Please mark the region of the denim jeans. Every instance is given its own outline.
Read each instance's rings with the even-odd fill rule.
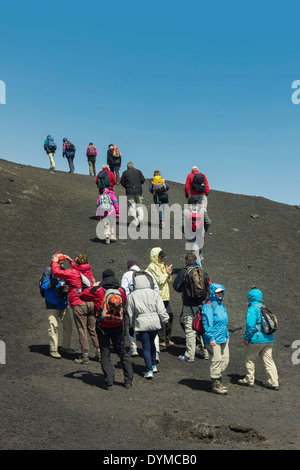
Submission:
[[[146,372],[152,371],[152,366],[156,365],[156,349],[154,340],[158,332],[158,330],[153,330],[149,331],[140,331],[139,334],[143,349],[143,354],[146,367]]]

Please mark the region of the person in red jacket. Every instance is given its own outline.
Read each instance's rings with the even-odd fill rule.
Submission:
[[[76,363],[83,364],[89,364],[89,345],[87,332],[90,335],[92,342],[96,349],[98,358],[100,361],[100,350],[98,338],[96,332],[96,322],[94,314],[94,304],[91,302],[86,302],[80,298],[79,294],[82,290],[82,279],[80,273],[87,277],[91,284],[95,281],[93,277],[90,265],[88,263],[87,255],[79,254],[74,262],[68,255],[64,255],[67,260],[71,263],[71,269],[60,270],[59,264],[58,263],[59,255],[55,254],[52,258],[52,272],[54,276],[67,282],[69,286],[69,298],[70,306],[73,310],[74,321],[78,331],[80,347],[81,347],[81,357],[75,360]]]
[[[196,198],[198,203],[203,207],[206,212],[207,210],[207,196],[209,193],[209,186],[208,181],[205,174],[199,172],[197,166],[193,166],[190,174],[188,174],[185,185],[185,196],[188,200],[190,194]]]
[[[131,363],[126,349],[123,331],[123,320],[118,323],[113,324],[109,324],[104,321],[99,320],[97,323],[96,330],[99,340],[101,355],[101,364],[105,379],[105,387],[108,391],[112,387],[115,374],[115,370],[110,358],[110,343],[111,341],[116,352],[120,359],[124,374],[125,388],[131,388],[133,379],[133,372]],[[80,298],[85,301],[94,303],[95,314],[97,313],[102,302],[105,296],[105,292],[109,289],[117,289],[121,296],[124,306],[127,302],[127,297],[124,289],[120,287],[120,283],[114,276],[114,272],[108,268],[102,275],[102,282],[95,283],[93,287],[86,289],[80,294]]]
[[[98,172],[97,176],[96,177],[95,183],[97,186],[99,190],[99,193],[102,194],[101,190],[100,189],[97,184],[98,178],[98,177],[101,173],[108,172],[109,185],[106,189],[114,190],[113,189],[113,187],[117,182],[115,175],[111,170],[110,172],[109,165],[107,164],[103,164],[102,166],[102,170]]]

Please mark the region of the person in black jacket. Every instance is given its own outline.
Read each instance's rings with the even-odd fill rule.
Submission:
[[[181,269],[177,275],[173,283],[173,287],[176,292],[182,292],[182,304],[183,302],[182,312],[180,316],[180,321],[185,332],[186,338],[186,350],[185,354],[178,357],[179,360],[189,362],[194,362],[196,347],[196,340],[197,338],[196,333],[192,328],[192,320],[197,311],[202,304],[204,302],[208,299],[209,285],[209,276],[197,263],[197,256],[193,253],[188,253],[185,257],[186,267]],[[194,297],[188,292],[185,279],[187,271],[189,267],[197,267],[203,270],[205,287],[205,293],[199,297]],[[208,353],[204,346],[203,341],[201,336],[199,336],[199,347],[204,359],[208,359]]]
[[[120,180],[120,176],[119,173],[121,165],[122,160],[122,156],[117,146],[111,144],[108,146],[107,155],[107,164],[109,165],[110,169],[115,175],[117,183],[115,184],[119,184]]]
[[[121,179],[121,185],[125,188],[126,192],[127,199],[128,205],[128,215],[133,216],[133,220],[130,224],[137,226],[143,221],[144,215],[142,204],[143,199],[142,196],[142,186],[145,182],[145,178],[141,171],[137,169],[135,169],[133,163],[129,162],[127,165],[127,170],[123,172]]]

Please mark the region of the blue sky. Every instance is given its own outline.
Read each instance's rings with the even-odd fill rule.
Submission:
[[[300,204],[299,176],[300,132],[300,106],[292,103],[292,82],[300,79],[299,50],[299,2],[219,1],[212,2],[190,1],[88,1],[75,3],[55,0],[45,4],[30,1],[1,4],[0,21],[0,79],[6,84],[6,104],[0,106],[0,158],[49,169],[49,161],[43,150],[43,142],[48,133],[53,135],[58,145],[55,161],[57,170],[68,171],[67,163],[60,153],[63,136],[68,138],[76,145],[75,172],[88,174],[85,150],[91,140],[98,149],[97,169],[106,161],[106,151],[110,143],[118,145],[123,157],[122,171],[129,160],[149,178],[157,168],[166,179],[183,183],[192,166],[197,165],[207,176],[211,189],[241,194],[260,196],[288,204]]]

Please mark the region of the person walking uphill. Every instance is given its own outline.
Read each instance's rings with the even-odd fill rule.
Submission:
[[[111,171],[115,174],[116,180],[116,184],[119,184],[120,180],[120,176],[119,172],[121,167],[122,157],[120,152],[117,146],[111,144],[108,146],[107,157],[107,164],[109,165],[110,171]]]
[[[88,260],[86,255],[81,254],[73,261],[69,256],[64,255],[67,260],[71,263],[71,268],[61,271],[58,262],[58,255],[54,255],[52,258],[52,271],[53,275],[69,283],[69,299],[70,305],[73,310],[74,321],[78,331],[80,347],[81,347],[82,356],[75,360],[76,363],[85,364],[89,364],[89,345],[87,333],[89,333],[93,344],[96,349],[97,357],[100,358],[100,352],[99,343],[96,332],[96,321],[94,315],[94,304],[81,300],[79,295],[82,290],[83,283],[81,274],[89,279],[91,285],[94,281],[94,280]]]
[[[185,197],[188,199],[190,195],[194,196],[198,203],[203,207],[206,212],[207,210],[207,197],[209,193],[209,186],[208,181],[205,174],[199,172],[197,166],[193,166],[191,173],[188,174],[185,185]]]
[[[88,160],[89,170],[89,175],[92,176],[96,176],[96,169],[95,164],[96,162],[97,152],[96,148],[93,143],[89,143],[89,145],[86,151],[86,155]]]
[[[160,291],[160,295],[164,303],[164,305],[169,316],[168,326],[166,329],[165,324],[162,324],[162,327],[159,333],[160,341],[160,346],[174,345],[170,338],[171,336],[173,320],[173,315],[172,310],[170,304],[170,292],[169,285],[172,281],[172,265],[164,265],[165,252],[159,247],[154,247],[150,252],[150,257],[151,261],[146,270],[152,274],[156,281],[158,285]]]
[[[63,157],[66,157],[68,161],[69,167],[69,173],[73,174],[75,170],[74,161],[76,150],[76,149],[75,145],[66,138],[63,138],[63,147],[62,151]]]
[[[125,309],[127,298],[124,289],[120,287],[120,282],[116,279],[113,270],[107,269],[102,273],[102,283],[95,283],[93,287],[84,290],[80,295],[81,299],[93,302],[95,307],[95,313],[97,317],[97,325],[96,330],[99,340],[101,355],[101,362],[102,368],[105,378],[105,386],[108,391],[113,385],[115,374],[115,370],[110,357],[110,341],[111,341],[117,354],[120,359],[124,374],[125,388],[131,388],[133,380],[133,372],[131,363],[126,349],[123,331],[123,323],[129,322]],[[115,301],[119,300],[121,308],[114,311],[120,312],[119,316],[115,322],[110,322],[110,315],[102,317],[101,314],[105,314],[106,309],[109,304],[112,305],[113,300],[111,296],[110,301],[106,302],[107,298],[111,293],[114,297]],[[125,315],[122,319],[121,311]]]
[[[145,182],[145,178],[141,171],[137,169],[135,169],[133,163],[129,162],[127,165],[127,170],[123,172],[121,179],[121,185],[125,188],[126,192],[127,199],[128,205],[128,215],[133,217],[131,224],[137,226],[143,221],[144,215],[142,205],[143,200],[142,193],[142,186]]]
[[[57,149],[57,146],[52,136],[50,135],[49,134],[44,142],[44,149],[49,157],[50,163],[50,170],[54,171],[55,169],[54,155]]]
[[[161,177],[160,171],[156,170],[152,179],[149,184],[149,190],[153,195],[153,203],[157,206],[159,215],[159,224],[161,228],[164,224],[164,204],[168,203],[169,200],[168,195],[169,185],[166,180]]]
[[[211,355],[210,375],[212,382],[212,392],[223,395],[227,394],[227,388],[222,385],[222,374],[228,366],[229,360],[229,342],[228,319],[226,307],[223,304],[225,289],[222,285],[214,283],[210,284],[209,301],[202,307],[202,319],[204,330],[203,339],[205,344]]]
[[[254,288],[248,294],[249,307],[247,312],[246,323],[246,328],[244,336],[244,343],[247,347],[246,356],[246,369],[247,373],[244,379],[237,380],[240,385],[253,386],[255,381],[255,361],[259,355],[261,359],[267,376],[267,388],[274,390],[278,390],[279,388],[277,368],[272,357],[272,351],[274,343],[274,338],[273,334],[267,334],[262,331],[261,305],[263,307],[263,296],[261,290]]]
[[[135,289],[130,295],[128,303],[128,312],[130,321],[129,326],[130,335],[133,336],[134,332],[139,333],[143,348],[143,354],[146,367],[144,378],[152,380],[153,372],[157,372],[156,361],[156,353],[155,338],[158,332],[161,328],[161,324],[165,324],[168,320],[169,316],[166,311],[164,304],[159,294],[149,286],[149,282],[146,276],[137,276]]]

